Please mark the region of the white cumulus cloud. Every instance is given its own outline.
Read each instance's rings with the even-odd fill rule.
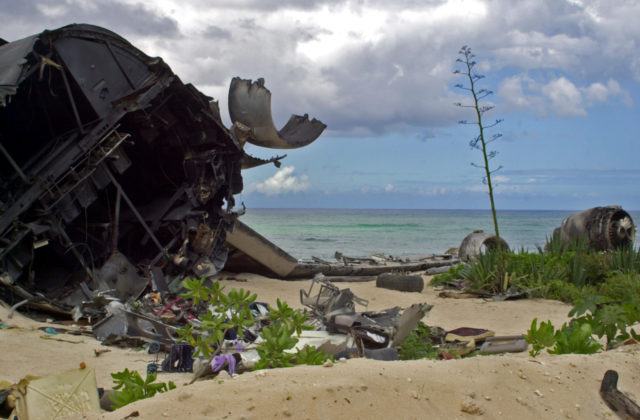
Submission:
[[[600,102],[607,102],[612,97],[619,97],[622,103],[628,106],[631,106],[633,102],[628,92],[621,88],[618,82],[610,78],[606,85],[605,84],[598,82],[593,83],[587,87],[582,89],[585,97],[590,104],[594,104]]]
[[[551,81],[542,88],[542,93],[550,102],[550,106],[558,115],[567,117],[572,116],[582,116],[587,114],[583,102],[583,96],[580,90],[570,81],[566,77],[561,77]]]
[[[500,183],[506,183],[510,181],[510,178],[500,175],[496,175],[492,177],[492,181]]]
[[[588,109],[601,103],[618,102],[626,106],[633,106],[633,101],[628,91],[622,88],[618,82],[611,78],[605,83],[601,82],[594,82],[588,85],[580,86],[575,84],[566,77],[553,78],[547,81],[537,81],[525,73],[504,78],[499,87],[498,94],[503,100],[506,108],[517,109],[529,108],[537,111],[540,116],[547,116],[552,113],[562,117],[586,116]]]
[[[499,87],[498,95],[505,100],[505,105],[510,108],[525,108],[531,105],[531,102],[525,93],[523,87],[523,83],[528,77],[521,75],[509,77],[503,80]]]
[[[275,195],[289,193],[294,193],[308,190],[311,186],[307,175],[295,175],[295,166],[286,166],[277,171],[274,175],[263,182],[254,184],[252,189],[267,195]]]

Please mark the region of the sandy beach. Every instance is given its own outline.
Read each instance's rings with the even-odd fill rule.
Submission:
[[[158,380],[176,382],[177,389],[134,403],[114,412],[90,414],[83,417],[89,419],[122,419],[133,413],[139,414],[139,418],[189,418],[250,419],[273,418],[311,419],[385,419],[526,418],[564,419],[615,418],[615,414],[605,405],[598,392],[605,370],[614,369],[620,373],[619,389],[636,401],[640,400],[640,345],[625,345],[614,350],[591,355],[550,355],[545,352],[534,359],[526,352],[441,361],[427,360],[383,362],[365,359],[353,359],[336,362],[333,366],[306,366],[245,373],[231,377],[224,372],[213,380],[203,380],[187,386],[192,374],[160,373]],[[155,361],[153,356],[141,351],[111,347],[110,351],[97,356],[95,351],[107,348],[91,337],[60,334],[54,337],[60,340],[42,339],[46,335],[38,327],[52,326],[17,315],[8,320],[8,308],[2,307],[0,320],[15,327],[0,330],[0,380],[16,382],[27,375],[46,376],[77,368],[82,362],[95,369],[98,387],[110,388],[113,384],[110,374],[127,368],[144,372],[147,363]],[[435,306],[423,321],[428,325],[451,329],[462,327],[488,328],[498,335],[523,334],[534,317],[559,325],[566,320],[570,306],[559,302],[539,299],[497,302],[480,299],[448,299],[438,297],[438,291],[428,286],[420,293],[398,292],[375,287],[375,282],[361,283],[339,283],[340,288],[350,288],[357,296],[370,300],[368,309],[373,310],[425,302]],[[284,299],[293,307],[300,307],[298,290],[308,288],[311,281],[282,281],[251,274],[222,274],[222,282],[228,288],[245,288],[257,293],[259,300],[273,304],[277,298]]]

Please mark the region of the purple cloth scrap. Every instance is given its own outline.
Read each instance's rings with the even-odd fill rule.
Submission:
[[[223,368],[224,366],[228,364],[228,371],[230,375],[234,374],[236,362],[235,357],[231,354],[227,354],[223,355],[214,356],[211,362],[211,367],[213,372],[217,372]]]

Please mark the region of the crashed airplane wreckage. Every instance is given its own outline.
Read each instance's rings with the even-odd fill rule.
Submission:
[[[66,312],[100,292],[108,292],[123,300],[138,297],[149,285],[154,290],[165,291],[170,282],[190,275],[207,278],[222,269],[227,259],[226,233],[232,229],[236,218],[233,195],[243,191],[241,170],[267,163],[278,164],[282,156],[264,160],[249,156],[242,150],[246,141],[265,147],[284,149],[309,145],[327,126],[306,116],[293,116],[282,130],[276,130],[271,117],[270,94],[261,81],[253,82],[236,78],[232,79],[229,102],[233,125],[229,130],[222,124],[217,103],[190,84],[183,84],[162,59],[149,57],[118,35],[97,26],[74,24],[9,43],[0,38],[0,263],[0,284],[32,305]]]

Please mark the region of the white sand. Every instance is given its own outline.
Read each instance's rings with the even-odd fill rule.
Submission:
[[[527,352],[444,361],[429,360],[386,362],[358,359],[339,362],[331,367],[309,366],[245,373],[231,378],[227,375],[185,386],[192,374],[159,373],[159,381],[173,380],[178,386],[176,390],[134,403],[114,412],[85,416],[91,419],[121,419],[135,411],[144,419],[189,419],[193,418],[240,419],[287,418],[296,419],[460,419],[472,417],[514,419],[565,419],[617,418],[604,403],[598,392],[604,372],[611,368],[620,373],[619,389],[640,403],[640,345],[627,345],[614,350],[591,355],[548,355],[545,351],[534,359]],[[27,375],[45,376],[76,368],[83,362],[95,368],[99,387],[111,388],[112,384],[110,373],[129,368],[143,373],[154,357],[134,350],[111,347],[111,351],[96,357],[94,350],[107,348],[89,337],[61,334],[54,337],[83,342],[71,343],[40,338],[46,334],[34,328],[47,324],[39,324],[17,315],[9,321],[6,308],[0,308],[0,320],[18,328],[0,330],[0,379],[15,382]],[[570,306],[558,302],[539,299],[497,302],[474,299],[443,299],[429,286],[421,293],[406,293],[377,288],[373,283],[338,283],[339,288],[350,288],[357,296],[369,300],[369,311],[424,302],[435,305],[424,323],[449,329],[460,327],[489,328],[499,336],[525,333],[534,317],[552,321],[557,327],[566,321]],[[258,300],[273,304],[279,298],[299,308],[299,289],[308,289],[310,281],[280,281],[252,274],[227,275],[243,281],[222,280],[227,287],[248,289],[258,294]]]

